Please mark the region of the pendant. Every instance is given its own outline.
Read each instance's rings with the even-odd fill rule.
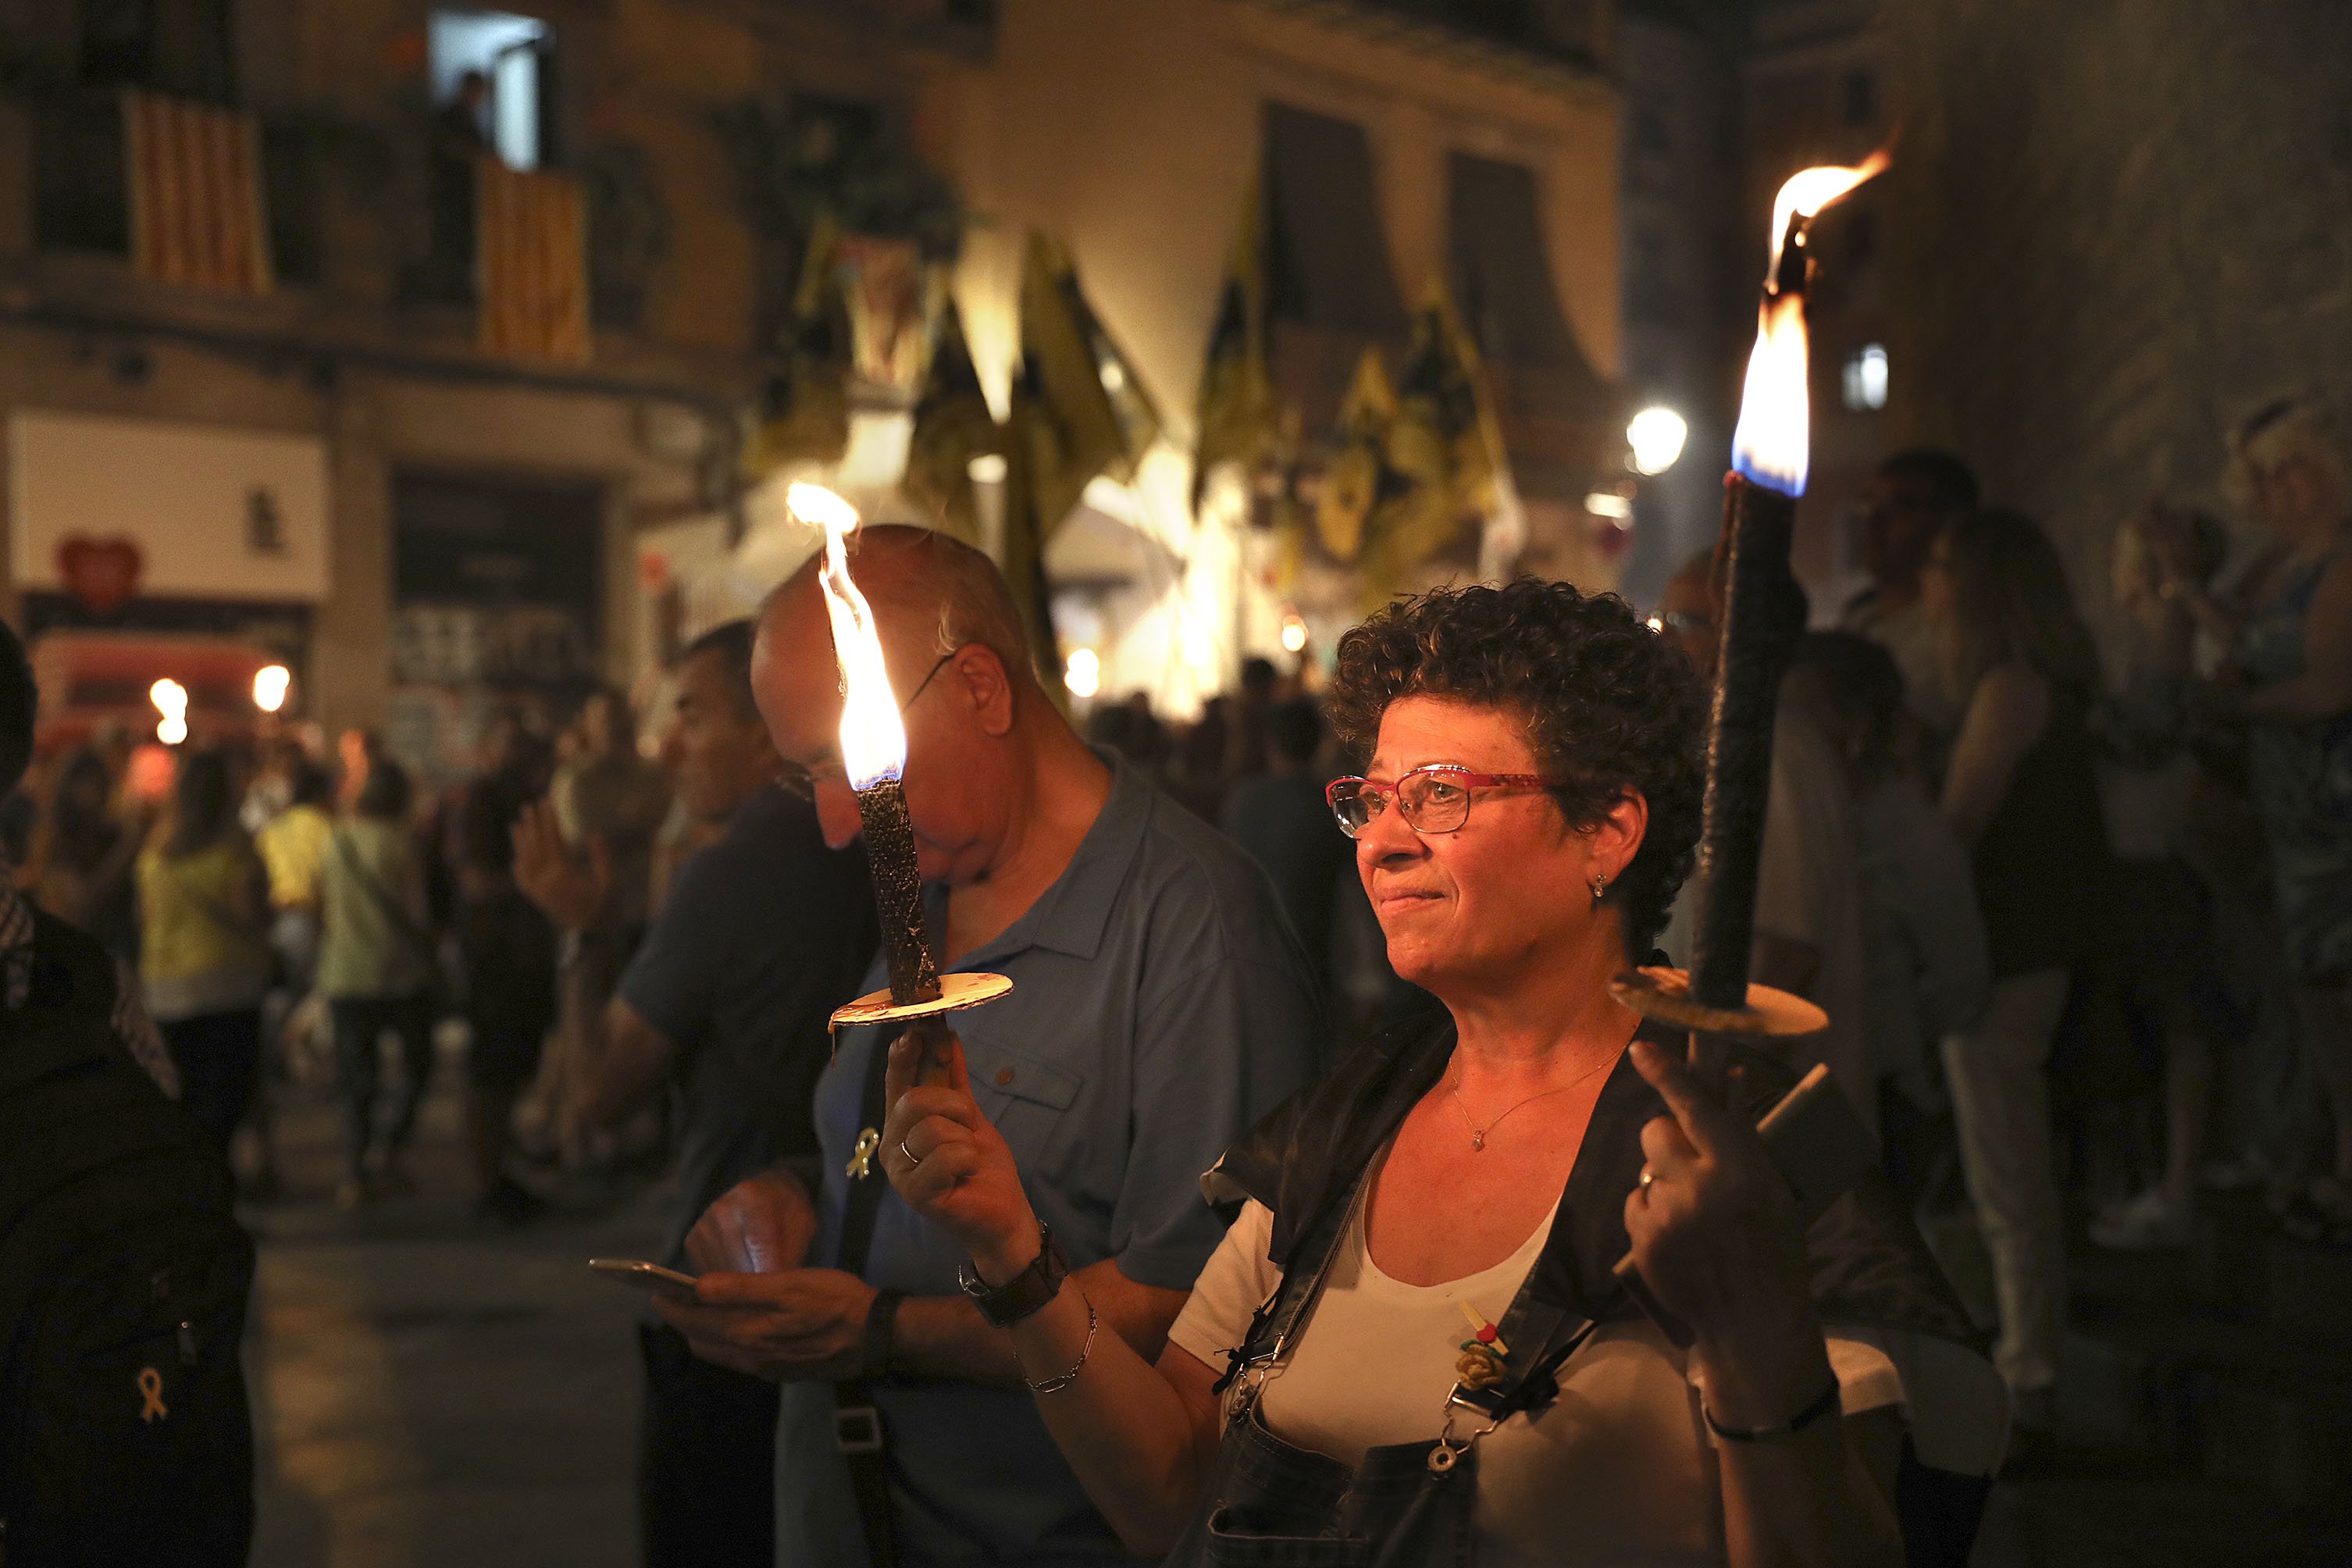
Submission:
[[[1474,1152],[1483,1152],[1484,1146],[1484,1131],[1474,1131],[1473,1144]]]

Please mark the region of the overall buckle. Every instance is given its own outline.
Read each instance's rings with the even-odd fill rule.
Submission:
[[[880,1453],[884,1446],[882,1423],[877,1409],[870,1405],[837,1407],[833,1413],[834,1438],[836,1450],[845,1456]]]

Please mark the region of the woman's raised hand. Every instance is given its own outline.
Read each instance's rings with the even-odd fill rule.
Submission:
[[[950,1032],[946,1043],[947,1082],[927,1086],[916,1082],[924,1057],[923,1043],[908,1033],[891,1044],[886,1079],[887,1114],[879,1148],[884,1169],[902,1200],[923,1217],[944,1227],[962,1242],[982,1279],[999,1284],[1029,1265],[1038,1253],[1040,1231],[1010,1148],[971,1096],[961,1039]]]
[[[1790,1192],[1753,1126],[1707,1092],[1685,1063],[1649,1041],[1636,1040],[1631,1048],[1635,1067],[1662,1096],[1668,1113],[1647,1123],[1640,1137],[1649,1179],[1628,1196],[1624,1214],[1633,1253],[1643,1279],[1661,1302],[1705,1339],[1741,1341],[1759,1329],[1775,1332],[1809,1307],[1807,1264]]]

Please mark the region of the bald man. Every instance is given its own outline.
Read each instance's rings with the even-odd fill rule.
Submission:
[[[909,739],[905,786],[934,947],[943,970],[992,970],[1014,980],[1010,996],[956,1017],[975,1091],[1030,1175],[1032,1199],[1105,1326],[1152,1358],[1224,1227],[1202,1197],[1197,1179],[1232,1142],[1308,1078],[1322,1036],[1311,973],[1264,876],[1241,850],[1073,731],[1035,679],[1010,595],[988,558],[940,534],[875,527],[856,535],[851,570],[874,607]],[[850,1384],[835,1422],[870,1542],[887,1531],[887,1559],[899,1564],[1130,1563],[1057,1452],[1025,1391],[1012,1348],[958,1287],[961,1248],[899,1204],[877,1160],[864,1177],[846,1175],[861,1130],[881,1125],[881,1030],[848,1031],[815,1093],[822,1190],[782,1170],[749,1181],[711,1206],[688,1245],[705,1277],[694,1305],[665,1304],[665,1314],[710,1360],[793,1384]],[[845,845],[860,826],[835,744],[843,698],[814,563],[773,595],[760,627],[754,692],[781,756],[809,779],[827,840]],[[819,1519],[844,1487],[838,1467],[810,1463],[779,1480],[781,1529]],[[855,1544],[832,1538],[784,1543],[783,1561],[855,1562]],[[862,1453],[878,1432],[887,1454]]]

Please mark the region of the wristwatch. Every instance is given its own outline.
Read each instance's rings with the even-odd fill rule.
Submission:
[[[993,1328],[1006,1328],[1036,1312],[1055,1298],[1068,1272],[1067,1257],[1047,1225],[1040,1224],[1040,1252],[1029,1266],[1000,1286],[992,1287],[982,1279],[968,1258],[959,1268],[959,1285]]]

